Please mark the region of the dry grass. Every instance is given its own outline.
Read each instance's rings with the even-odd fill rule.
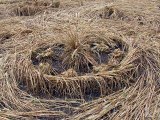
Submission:
[[[37,92],[43,92],[48,93],[53,95],[57,95],[62,97],[65,96],[85,98],[86,94],[93,94],[93,96],[103,96],[109,94],[122,88],[129,85],[129,81],[133,79],[131,70],[134,70],[134,65],[132,69],[132,63],[126,63],[123,60],[126,56],[128,49],[128,47],[125,42],[118,38],[111,38],[106,35],[99,37],[98,35],[85,35],[81,39],[85,41],[80,43],[80,39],[76,38],[74,34],[67,39],[67,44],[56,43],[50,46],[45,46],[38,49],[32,52],[31,57],[26,58],[22,59],[17,58],[15,69],[15,76],[17,80],[25,86],[27,90],[38,94]],[[101,64],[106,64],[102,67],[105,69],[98,70],[98,68]],[[128,73],[129,75],[129,71],[131,75],[129,79],[126,75]],[[121,64],[126,64],[126,67],[122,68]],[[106,47],[103,46],[108,46],[108,51],[106,51]],[[123,71],[125,69],[124,73],[118,71]],[[126,77],[126,81],[122,80]],[[92,88],[94,84],[95,88]],[[68,75],[66,78],[66,73]],[[43,67],[45,64],[45,68]],[[66,71],[65,73],[62,71]],[[23,73],[23,75],[20,74]]]
[[[144,46],[138,47],[138,51],[137,52],[139,53],[138,58],[141,62],[139,62],[139,68],[137,69],[141,70],[141,72],[136,73],[140,75],[137,77],[137,82],[132,86],[110,95],[102,99],[103,98],[93,101],[93,102],[82,105],[80,110],[76,111],[77,115],[76,115],[72,118],[77,119],[89,119],[93,120],[102,119],[131,119],[150,119],[148,118],[155,119],[159,119],[159,115],[160,109],[158,108],[159,100],[159,81],[157,81],[157,79],[159,75],[159,53],[156,47],[152,47],[154,46],[151,42],[151,46],[146,45]],[[157,43],[154,44],[157,46]]]
[[[13,36],[14,34],[7,32],[3,32],[1,33],[0,34],[0,43],[3,44]]]
[[[160,50],[160,35],[159,28],[160,18],[158,1],[142,0],[107,1],[103,0],[83,0],[79,1],[75,0],[67,0],[63,1],[49,0],[45,1],[39,0],[34,0],[24,1],[16,0],[12,1],[8,0],[2,0],[0,3],[0,19],[0,49],[0,118],[5,120],[12,119],[53,119],[60,120],[64,119],[75,120],[141,120],[151,119],[156,120],[160,119],[160,90],[159,92],[160,84]]]
[[[48,1],[43,2],[45,1],[38,1],[34,0],[36,1],[30,1],[22,2],[22,3],[17,5],[17,6],[12,8],[11,10],[11,14],[12,13],[17,16],[33,16],[33,15],[41,13],[42,11],[50,7],[54,8],[58,8],[60,6],[60,2],[56,1],[58,2]]]

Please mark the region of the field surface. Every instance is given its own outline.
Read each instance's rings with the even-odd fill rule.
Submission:
[[[160,120],[160,0],[0,0],[0,120]]]

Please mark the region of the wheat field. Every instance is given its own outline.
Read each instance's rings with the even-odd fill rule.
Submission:
[[[160,30],[160,0],[0,0],[0,120],[160,120]]]

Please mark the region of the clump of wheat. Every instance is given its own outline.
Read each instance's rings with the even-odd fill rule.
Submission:
[[[114,91],[116,91],[126,86],[126,87],[130,85],[129,80],[134,79],[133,76],[126,77],[126,74],[135,74],[131,72],[132,68],[129,65],[124,68],[120,65],[124,62],[122,61],[127,57],[128,45],[124,41],[117,37],[108,37],[104,34],[105,35],[99,34],[94,34],[86,35],[79,37],[77,33],[70,32],[72,33],[68,33],[66,41],[62,44],[58,43],[55,43],[52,45],[42,47],[32,52],[31,57],[32,62],[28,61],[29,58],[23,61],[19,61],[16,67],[16,74],[19,81],[26,85],[27,85],[27,89],[32,91],[36,93],[40,88],[44,88],[44,92],[49,92],[50,94],[62,96],[78,97],[85,98],[87,94],[94,94],[93,96],[101,96],[112,93]],[[19,76],[22,70],[25,76]],[[124,81],[123,77],[129,78]],[[123,69],[126,69],[123,74]]]

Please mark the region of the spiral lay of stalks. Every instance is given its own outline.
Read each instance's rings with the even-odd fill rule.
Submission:
[[[102,98],[80,106],[80,110],[76,111],[76,115],[74,115],[73,119],[88,119],[92,120],[103,119],[111,119],[115,120],[127,119],[131,120],[140,119],[154,119],[158,120],[160,111],[159,107],[158,107],[160,103],[159,96],[160,96],[159,89],[159,68],[160,70],[159,61],[159,44],[155,42],[156,43],[153,43],[148,41],[148,43],[143,45],[140,43],[135,47],[134,52],[137,57],[136,59],[138,63],[136,71],[138,72],[139,76],[137,76],[137,80],[135,84],[134,85],[119,91],[106,97],[102,99]]]
[[[59,120],[151,120],[160,120],[160,28],[160,4],[158,0],[107,0],[45,0],[29,0],[25,1],[21,0],[0,0],[0,91],[0,120]]]
[[[67,39],[67,43],[64,42],[64,44],[58,43],[46,47],[46,46],[39,48],[31,53],[30,57],[22,59],[17,58],[15,69],[15,76],[20,84],[26,87],[27,91],[30,91],[34,93],[42,93],[40,92],[48,93],[54,96],[59,95],[62,97],[69,96],[73,98],[85,98],[87,94],[94,94],[94,96],[103,96],[109,94],[122,88],[127,87],[134,83],[139,75],[135,69],[140,69],[134,66],[138,64],[137,62],[137,58],[133,59],[132,58],[134,54],[132,51],[134,51],[134,48],[128,46],[121,38],[111,37],[107,37],[107,35],[100,36],[95,34],[91,35],[86,35],[80,39],[78,36],[73,36],[75,35],[70,33]],[[127,53],[129,49],[131,49],[131,53]],[[127,61],[130,57],[132,60]]]

